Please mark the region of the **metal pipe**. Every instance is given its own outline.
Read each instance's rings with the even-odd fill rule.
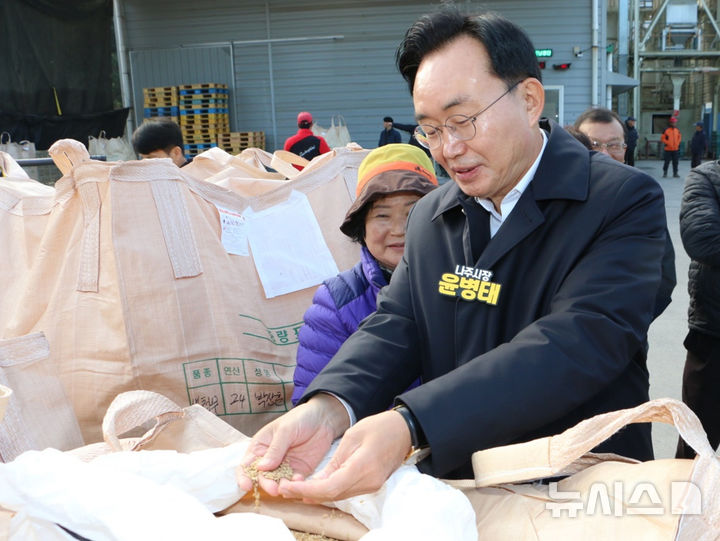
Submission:
[[[592,45],[591,43],[592,55],[591,63],[592,69],[591,96],[591,102],[593,106],[597,106],[599,103],[598,91],[599,63],[599,58],[598,49],[599,45],[598,40],[599,27],[598,0],[592,0]]]
[[[653,18],[639,47],[644,50],[646,42],[651,36],[655,25],[658,21],[666,8],[670,0],[665,0],[661,6],[653,17]]]
[[[643,57],[648,58],[707,58],[720,56],[720,51],[712,51],[707,50],[699,52],[693,51],[663,51],[643,52]]]
[[[120,80],[121,96],[123,107],[131,107],[132,101],[128,69],[127,52],[125,44],[124,15],[122,15],[122,9],[121,0],[113,0],[113,21],[116,46],[116,50]],[[131,136],[133,129],[132,115],[128,114],[126,125],[126,130],[128,138]]]
[[[720,29],[715,19],[709,9],[705,1],[706,0],[700,0],[701,4],[709,19],[711,24],[715,30],[716,33],[716,37],[720,37]]]
[[[233,44],[238,45],[249,45],[273,43],[301,42],[308,41],[333,40],[344,39],[344,35],[328,35],[326,36],[313,36],[305,37],[283,38],[274,38],[250,40],[239,40],[233,41]]]
[[[273,149],[278,149],[277,138],[277,127],[276,110],[274,86],[274,76],[272,50],[272,43],[270,39],[270,24],[269,3],[265,1],[266,29],[266,34],[268,37],[267,43],[268,63],[271,109],[271,122],[273,130]]]
[[[639,32],[640,28],[639,19],[639,0],[633,0],[633,38],[634,42],[633,51],[633,78],[639,82],[639,85],[633,88],[633,116],[640,120],[640,97],[640,87],[642,83],[640,79],[639,38]],[[641,122],[638,119],[638,128]]]
[[[641,73],[659,72],[662,73],[674,73],[687,74],[695,72],[700,73],[715,73],[720,71],[720,67],[704,66],[695,67],[665,68],[641,68]]]

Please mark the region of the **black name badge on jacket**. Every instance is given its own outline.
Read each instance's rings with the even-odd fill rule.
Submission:
[[[467,301],[477,301],[486,303],[492,305],[496,305],[498,300],[501,288],[501,284],[490,281],[493,275],[492,271],[479,269],[462,265],[456,265],[453,272],[446,272],[442,274],[438,284],[438,292],[443,295],[457,297]]]

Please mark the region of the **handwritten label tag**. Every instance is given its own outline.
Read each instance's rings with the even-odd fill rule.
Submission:
[[[220,215],[221,231],[221,242],[228,253],[243,256],[249,256],[246,222],[245,217],[237,212],[217,206]]]

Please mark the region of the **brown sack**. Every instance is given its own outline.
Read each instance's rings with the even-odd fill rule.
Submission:
[[[359,260],[359,249],[337,229],[353,197],[358,165],[367,151],[347,151],[325,154],[318,164],[278,187],[254,197],[244,197],[224,187],[192,178],[166,160],[161,159],[115,163],[89,161],[76,147],[57,152],[74,141],[56,142],[54,157],[70,154],[64,177],[55,184],[55,202],[29,272],[6,323],[0,329],[0,338],[11,338],[43,330],[50,344],[50,353],[77,414],[85,441],[98,441],[102,416],[114,396],[128,390],[143,389],[161,393],[180,405],[200,404],[248,435],[289,409],[298,332],[317,285],[267,299],[255,265],[257,254],[230,255],[223,245],[219,208],[241,215],[248,209],[257,212],[285,202],[294,191],[306,195],[325,242],[340,271],[349,268]],[[282,231],[281,245],[291,247],[300,230]]]

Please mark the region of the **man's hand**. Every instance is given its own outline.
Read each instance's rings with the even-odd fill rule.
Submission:
[[[405,421],[398,412],[390,410],[364,419],[346,431],[335,453],[327,465],[309,480],[294,479],[290,481],[281,479],[279,486],[279,495],[290,498],[301,498],[308,502],[318,502],[342,500],[355,495],[371,493],[379,490],[389,476],[400,466],[411,447],[410,433]]]
[[[342,434],[349,425],[348,415],[343,405],[331,395],[320,393],[259,430],[253,438],[240,465],[235,472],[239,487],[246,492],[252,489],[252,481],[245,471],[245,467],[253,463],[258,457],[262,457],[257,465],[258,472],[275,470],[286,459],[295,474],[293,478],[300,480],[311,474],[322,460],[334,440]],[[278,482],[264,478],[260,472],[258,483],[269,495],[278,496]]]

